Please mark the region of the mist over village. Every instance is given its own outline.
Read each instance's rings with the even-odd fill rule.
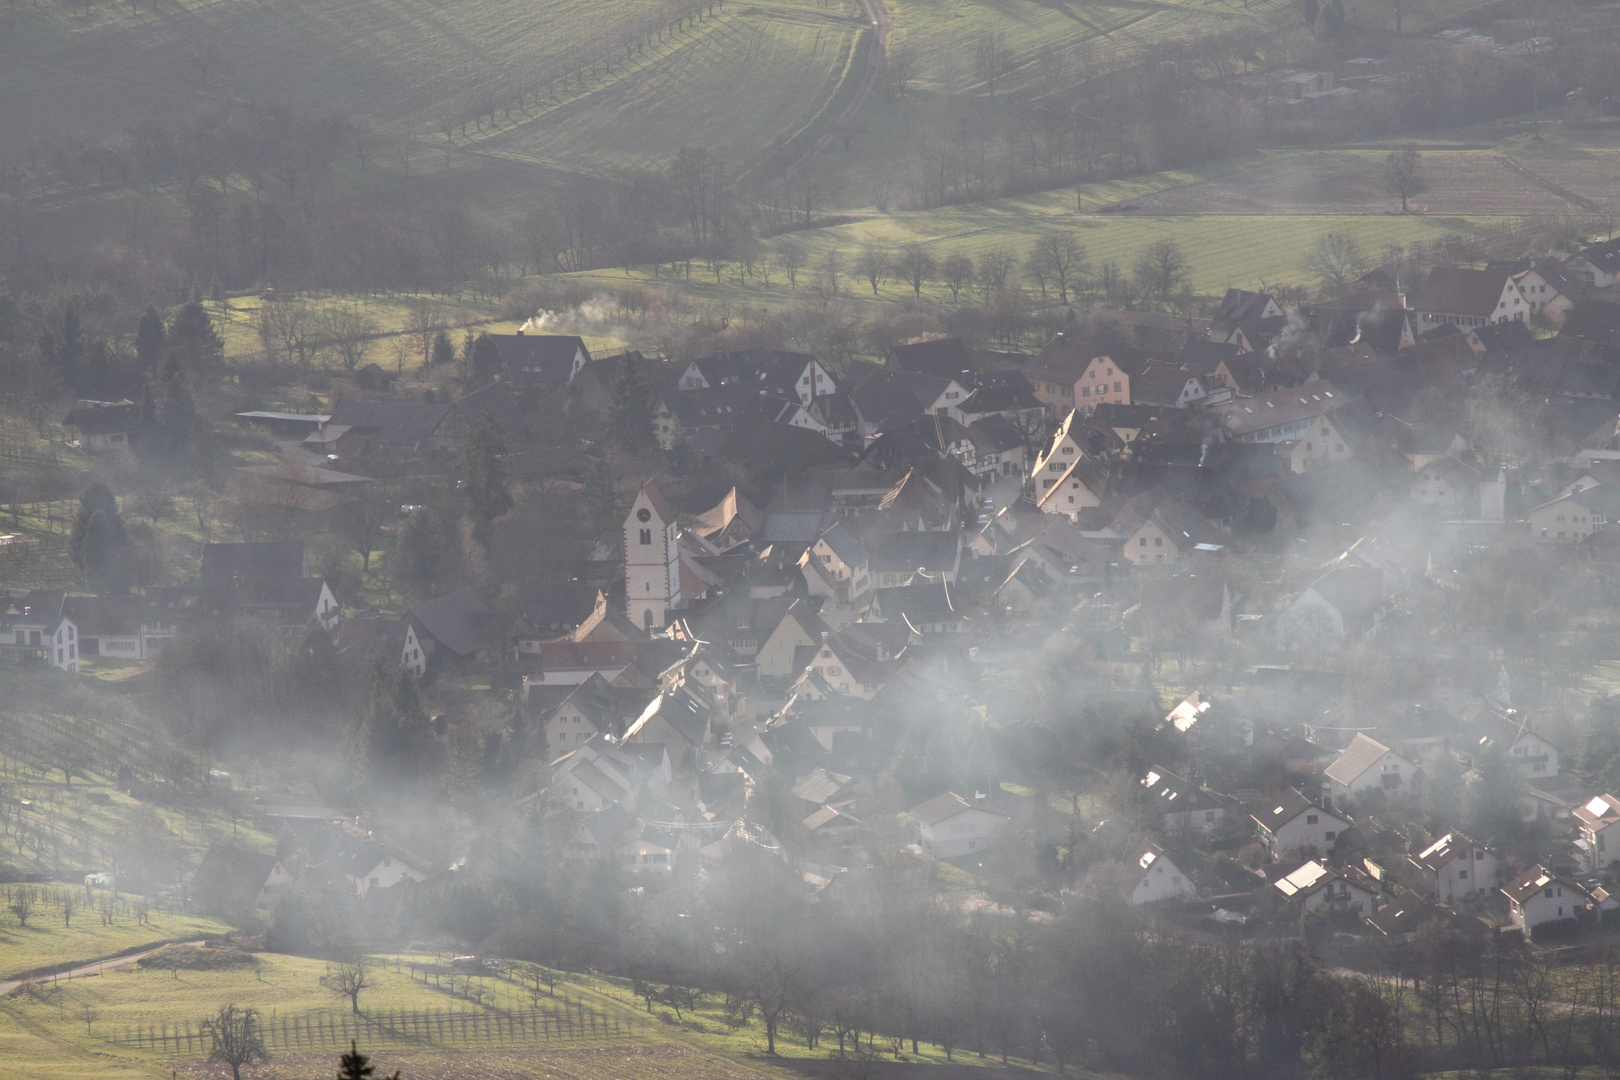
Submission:
[[[1597,1080],[1620,1072],[1620,6],[1595,0],[473,0],[457,5],[348,0],[9,0],[0,10],[0,1079],[778,1080]]]

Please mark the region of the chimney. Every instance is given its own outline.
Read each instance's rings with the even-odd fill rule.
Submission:
[[[516,331],[516,337],[523,337],[525,332],[523,328],[519,327]]]

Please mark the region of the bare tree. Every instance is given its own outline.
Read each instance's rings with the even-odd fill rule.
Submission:
[[[409,302],[407,316],[404,327],[404,333],[415,339],[422,356],[424,367],[428,366],[434,338],[444,326],[443,314],[439,305],[430,299],[416,298]]]
[[[1032,259],[1038,258],[1044,265],[1049,278],[1058,288],[1061,302],[1068,303],[1070,289],[1077,289],[1086,272],[1088,261],[1085,249],[1074,235],[1060,230],[1048,230],[1037,239],[1031,254]]]
[[[834,248],[825,253],[821,261],[820,271],[827,293],[831,296],[836,296],[840,294],[843,269],[843,263],[840,249]]]
[[[1006,286],[1009,276],[1019,260],[1010,247],[998,246],[985,251],[978,260],[978,281],[985,293],[987,302],[990,295]]]
[[[1317,278],[1323,292],[1337,295],[1342,292],[1366,270],[1367,260],[1355,238],[1345,233],[1331,232],[1323,235],[1306,251],[1303,261],[1305,268]]]
[[[936,261],[926,247],[919,243],[911,243],[902,248],[895,264],[902,278],[913,287],[915,297],[920,298],[921,287],[935,275],[937,268]]]
[[[379,331],[378,322],[356,304],[346,304],[326,311],[321,318],[322,333],[336,351],[344,369],[351,372],[364,363]]]
[[[1007,70],[1009,62],[1005,33],[985,30],[976,40],[974,48],[975,68],[990,97],[994,96],[996,80]]]
[[[940,279],[951,292],[954,303],[959,297],[960,291],[974,280],[975,268],[973,260],[962,252],[958,251],[950,254],[940,263]]]
[[[227,1065],[231,1068],[233,1080],[240,1080],[242,1066],[268,1060],[269,1055],[259,1034],[259,1014],[256,1009],[229,1004],[220,1007],[216,1016],[202,1021],[202,1031],[211,1041],[209,1060]]]
[[[1134,267],[1135,282],[1145,296],[1161,301],[1166,300],[1188,284],[1189,270],[1184,251],[1176,241],[1165,239],[1155,243],[1138,257]]]
[[[884,57],[885,69],[892,90],[895,95],[903,98],[909,85],[915,74],[915,57],[907,45],[901,42],[888,49]]]
[[[333,993],[350,998],[352,1012],[358,1016],[358,999],[361,993],[371,985],[368,960],[362,955],[357,955],[327,964],[319,984]]]
[[[273,357],[280,353],[286,362],[307,365],[315,355],[316,316],[304,300],[281,301],[268,299],[262,303],[258,313],[256,328],[260,342],[267,354]]]
[[[1385,161],[1386,190],[1400,198],[1402,214],[1409,212],[1408,199],[1428,189],[1422,173],[1421,155],[1414,146],[1409,145],[1390,152]]]
[[[886,248],[875,241],[868,241],[863,244],[857,260],[857,266],[862,276],[869,282],[874,296],[878,295],[879,286],[887,277],[890,266],[890,258]]]
[[[793,237],[786,237],[776,245],[776,259],[790,283],[790,288],[796,289],[796,277],[799,270],[803,267],[806,253],[803,244]]]

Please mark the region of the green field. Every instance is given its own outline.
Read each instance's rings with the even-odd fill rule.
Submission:
[[[17,978],[24,973],[69,963],[88,963],[171,941],[184,941],[225,934],[230,928],[214,920],[165,910],[150,910],[143,925],[131,911],[136,898],[121,897],[111,922],[104,922],[97,905],[112,898],[106,890],[94,890],[89,901],[85,901],[85,890],[68,886],[35,886],[42,894],[25,927],[8,910],[0,920],[0,981]],[[70,912],[71,922],[64,920],[62,899],[71,894],[78,908]],[[0,890],[14,890],[18,886],[0,886]]]
[[[695,1012],[648,1011],[624,980],[561,972],[554,988],[533,989],[532,965],[511,964],[504,973],[460,981],[452,992],[445,967],[427,954],[376,956],[371,974],[374,985],[360,996],[361,1019],[350,1015],[347,1001],[320,986],[322,961],[259,953],[252,965],[212,970],[124,967],[105,975],[37,987],[0,1001],[0,1075],[21,1080],[84,1076],[86,1071],[156,1077],[172,1069],[201,1073],[204,1041],[173,1040],[226,1002],[256,1008],[263,1017],[273,1058],[253,1076],[305,1077],[334,1071],[340,1041],[357,1030],[374,1035],[359,1040],[385,1070],[404,1065],[413,1076],[564,1076],[592,1080],[662,1078],[700,1080],[796,1076],[830,1052],[826,1044],[812,1050],[785,1029],[778,1039],[779,1064],[763,1056],[764,1036],[758,1020],[735,1025],[725,1017],[723,995],[705,994]],[[942,1077],[1001,1063],[959,1051],[951,1067],[937,1047],[925,1044],[900,1056],[909,1068],[928,1066]],[[440,977],[413,975],[412,965],[437,968]],[[1043,1064],[1030,1071],[1057,1074]]]

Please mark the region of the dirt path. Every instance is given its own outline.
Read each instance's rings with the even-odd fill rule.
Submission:
[[[859,0],[874,31],[874,47],[868,50],[866,69],[852,99],[820,136],[807,153],[799,168],[806,166],[818,156],[858,113],[875,87],[882,70],[889,24],[886,9],[882,0]]]
[[[87,964],[50,975],[37,976],[37,978],[70,979],[94,974],[98,975],[107,970],[121,968],[137,962],[171,944],[182,944],[195,943],[206,939],[196,939],[188,942],[170,942],[129,955]],[[4,998],[21,986],[27,979],[17,979],[6,981],[0,981],[0,998]]]

